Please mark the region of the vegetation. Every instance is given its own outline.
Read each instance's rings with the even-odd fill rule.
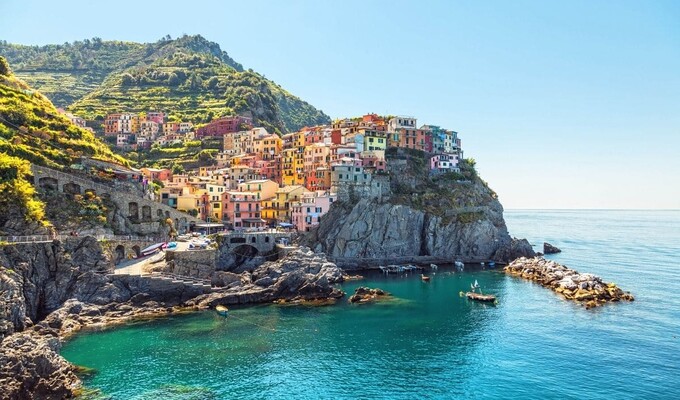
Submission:
[[[497,198],[496,194],[478,177],[473,159],[462,160],[459,164],[460,172],[449,172],[438,174],[430,174],[428,160],[429,154],[419,150],[399,148],[389,148],[386,152],[387,161],[391,166],[390,183],[393,194],[391,201],[397,204],[403,204],[424,211],[433,216],[440,217],[445,225],[454,221],[461,223],[471,223],[485,218],[484,213],[479,210],[479,206],[485,206]]]
[[[44,205],[35,195],[35,190],[29,180],[31,175],[29,162],[20,158],[11,156],[5,153],[0,153],[0,210],[6,213],[13,208],[18,208],[27,221],[35,221],[39,222],[43,220],[45,214]]]
[[[106,113],[125,111],[135,112],[162,110],[173,112],[172,118],[203,124],[217,117],[239,113],[251,114],[256,124],[274,132],[294,131],[305,125],[314,125],[330,122],[329,117],[309,104],[292,95],[273,82],[250,70],[246,71],[216,44],[201,37],[186,35],[175,40],[166,37],[155,43],[144,44],[94,39],[60,45],[38,46],[20,46],[0,41],[0,51],[13,63],[16,74],[43,92],[60,106],[66,107],[86,119],[101,121]]]
[[[83,156],[92,157],[127,164],[126,159],[116,155],[102,142],[95,138],[94,134],[73,124],[68,118],[58,112],[49,100],[13,76],[0,76],[0,151],[37,164],[59,168],[73,163]]]
[[[45,205],[38,199],[30,178],[31,174],[30,165],[32,163],[61,169],[77,162],[83,156],[121,163],[128,165],[127,160],[112,153],[110,149],[90,132],[75,125],[67,118],[58,112],[49,100],[12,75],[8,66],[1,67],[7,64],[4,58],[0,57],[0,69],[5,69],[9,75],[0,74],[0,210],[6,211],[0,221],[1,229],[10,210],[16,210],[27,221],[41,222],[46,226],[45,213]],[[96,199],[86,199],[85,209],[86,217],[96,219],[106,210],[95,214],[93,209]]]

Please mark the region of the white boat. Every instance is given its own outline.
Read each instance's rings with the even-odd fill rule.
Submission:
[[[140,257],[142,257],[150,255],[155,253],[161,250],[165,247],[166,243],[162,242],[163,243],[158,243],[150,246],[140,251]]]

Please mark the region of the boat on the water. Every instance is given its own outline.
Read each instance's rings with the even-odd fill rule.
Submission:
[[[216,312],[221,316],[227,317],[226,316],[228,315],[228,311],[229,311],[227,307],[222,305],[217,305],[215,308]]]
[[[485,295],[480,293],[472,292],[466,292],[465,295],[468,299],[481,302],[495,302],[497,298],[493,295]]]
[[[421,275],[421,277],[422,281],[427,282],[429,282],[431,278],[429,276],[425,275]]]
[[[496,296],[488,294],[483,294],[477,280],[475,280],[474,284],[471,284],[471,291],[465,293],[461,291],[460,294],[461,298],[464,294],[467,299],[480,302],[496,303]]]

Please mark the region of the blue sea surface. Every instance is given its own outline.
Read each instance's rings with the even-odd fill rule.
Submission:
[[[395,295],[395,300],[366,305],[339,304],[327,307],[258,306],[235,308],[226,320],[209,311],[134,324],[101,332],[84,332],[65,344],[61,354],[72,363],[93,368],[98,372],[84,380],[86,387],[100,389],[104,398],[123,399],[414,399],[480,399],[511,398],[534,399],[680,399],[680,211],[505,211],[506,222],[513,236],[526,237],[539,251],[546,240],[564,251],[548,257],[580,271],[594,273],[634,294],[636,301],[611,304],[591,311],[567,301],[539,285],[492,270],[468,270],[462,273],[440,269],[427,284],[415,276],[369,275],[366,280],[342,285],[348,293],[360,285],[383,288]],[[459,296],[476,278],[484,291],[498,296],[498,306],[472,303]]]

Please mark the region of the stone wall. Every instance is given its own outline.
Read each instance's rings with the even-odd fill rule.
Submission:
[[[116,232],[128,234],[149,235],[163,233],[168,229],[164,222],[169,218],[173,220],[176,230],[181,233],[188,231],[191,223],[201,223],[202,221],[198,219],[164,204],[141,197],[137,192],[131,191],[124,185],[106,185],[89,180],[83,177],[58,171],[47,167],[32,165],[32,172],[34,176],[34,183],[35,187],[50,188],[64,192],[81,194],[88,190],[93,190],[97,195],[116,206],[110,212],[109,219]]]
[[[217,250],[193,250],[191,251],[166,251],[166,260],[171,268],[169,272],[179,275],[204,279],[209,279],[212,274],[216,269]]]
[[[382,201],[388,199],[391,193],[390,186],[390,180],[388,175],[379,175],[375,174],[366,182],[353,183],[345,182],[334,188],[340,201],[355,201],[356,199],[365,198],[374,199],[378,201]]]

